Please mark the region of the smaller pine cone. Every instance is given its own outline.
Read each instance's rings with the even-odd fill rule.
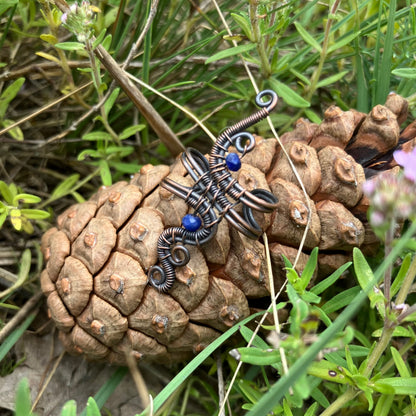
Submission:
[[[47,264],[41,275],[41,287],[47,298],[47,306],[60,334],[60,338],[66,349],[73,354],[82,354],[89,359],[124,365],[128,353],[137,359],[169,363],[188,359],[203,349],[223,332],[249,315],[252,299],[270,297],[270,287],[263,241],[251,240],[237,232],[224,220],[219,223],[218,232],[210,242],[200,247],[189,247],[190,262],[176,269],[176,281],[169,293],[160,293],[148,284],[147,270],[157,263],[157,239],[165,228],[181,225],[181,218],[190,210],[185,202],[159,185],[167,177],[186,186],[192,186],[193,182],[179,161],[171,166],[145,166],[129,181],[102,188],[86,202],[71,206],[58,217],[56,226],[45,233],[42,239],[42,250]],[[305,196],[284,152],[278,147],[275,139],[256,138],[257,146],[242,158],[242,167],[234,176],[245,189],[261,188],[270,191],[278,198],[277,210],[270,214],[256,214],[256,219],[268,235],[275,288],[280,288],[285,279],[284,256],[293,262],[310,215],[310,225],[296,270],[301,273],[314,246],[320,249],[318,275],[325,276],[350,259],[354,247],[373,251],[377,242],[366,221],[367,204],[361,189],[366,175],[373,166],[392,167],[391,152],[399,145],[414,147],[416,129],[413,122],[400,136],[400,126],[407,116],[407,102],[397,95],[390,95],[385,106],[377,106],[367,115],[351,110],[345,112],[334,106],[327,110],[320,126],[300,119],[292,132],[284,134],[281,139],[296,169],[306,192]]]

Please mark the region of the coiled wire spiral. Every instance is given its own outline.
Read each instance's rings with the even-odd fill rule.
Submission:
[[[226,154],[231,146],[235,146],[237,150],[243,156],[255,147],[255,139],[250,133],[243,131],[268,116],[277,104],[277,94],[271,90],[264,90],[257,95],[256,103],[261,109],[252,115],[228,128],[220,134],[209,155],[209,161],[198,150],[191,148],[187,149],[181,156],[181,161],[189,174],[195,182],[192,188],[181,185],[169,179],[165,179],[161,185],[166,189],[183,199],[191,207],[201,220],[201,227],[196,230],[190,230],[185,227],[172,227],[163,231],[158,240],[158,251],[159,264],[151,267],[148,272],[149,283],[161,292],[166,292],[170,290],[176,280],[175,267],[185,266],[190,260],[189,252],[184,244],[199,245],[207,243],[217,232],[218,223],[223,217],[240,232],[250,238],[258,239],[262,232],[260,227],[254,219],[253,210],[267,213],[272,211],[276,208],[277,200],[273,194],[263,189],[256,189],[250,192],[245,189],[232,177],[227,165]],[[239,203],[243,205],[242,216],[233,208]],[[230,202],[228,195],[234,202]],[[262,101],[266,97],[268,101]]]

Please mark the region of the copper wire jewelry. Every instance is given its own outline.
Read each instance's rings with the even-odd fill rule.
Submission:
[[[220,134],[213,147],[207,160],[204,155],[197,150],[192,148],[187,149],[181,156],[181,161],[189,174],[196,183],[191,187],[186,187],[168,179],[163,180],[161,186],[183,199],[193,209],[194,213],[185,215],[182,221],[182,227],[172,227],[163,231],[158,240],[158,252],[159,264],[151,267],[148,272],[149,283],[161,292],[168,292],[176,280],[175,267],[184,266],[189,262],[190,256],[185,244],[197,246],[207,243],[216,233],[219,221],[224,218],[240,232],[252,239],[258,239],[262,232],[253,215],[253,210],[266,213],[271,212],[277,207],[277,198],[267,190],[259,189],[248,191],[241,186],[232,176],[230,171],[238,171],[241,166],[240,155],[227,150],[233,145],[242,156],[254,149],[255,141],[253,135],[244,130],[267,117],[276,106],[278,98],[276,93],[271,90],[264,90],[257,95],[256,103],[260,110],[230,127]],[[242,215],[235,210],[235,205],[242,203]]]

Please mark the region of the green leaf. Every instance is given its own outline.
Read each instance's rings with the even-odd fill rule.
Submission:
[[[17,279],[15,284],[21,285],[28,278],[31,266],[31,253],[30,249],[25,249],[22,254],[20,261],[20,263],[18,275],[18,279]]]
[[[263,365],[273,365],[281,362],[281,356],[279,350],[273,349],[261,349],[253,347],[243,347],[237,349],[239,356],[240,361],[254,365],[262,366]]]
[[[7,131],[8,134],[15,140],[19,141],[23,141],[24,139],[24,135],[20,127],[19,126],[15,126]],[[15,121],[9,119],[5,119],[2,124],[3,124],[4,127],[7,128],[12,125],[15,124]]]
[[[398,68],[393,70],[392,69],[392,74],[396,76],[408,79],[416,79],[416,68]]]
[[[342,72],[335,74],[329,77],[323,79],[317,83],[317,87],[315,88],[319,88],[330,85],[336,82],[344,77],[349,71],[342,71]]]
[[[82,140],[95,141],[101,140],[106,141],[104,140],[112,141],[112,138],[110,134],[106,132],[102,131],[93,131],[82,136]]]
[[[107,161],[103,160],[101,160],[99,164],[100,168],[100,174],[102,181],[103,185],[108,186],[110,186],[112,183],[112,177],[110,169],[108,164]]]
[[[345,375],[342,367],[336,364],[330,362],[326,360],[322,360],[320,361],[312,362],[308,368],[307,371],[308,374],[321,379],[333,382],[340,384],[351,384],[351,382]]]
[[[77,157],[77,160],[82,161],[86,159],[87,157],[98,158],[102,158],[103,156],[103,154],[99,151],[92,149],[86,149],[80,153]]]
[[[340,40],[332,45],[328,48],[327,54],[329,54],[345,46],[350,44],[353,40],[359,36],[361,32],[359,31],[355,31],[352,34],[344,37]]]
[[[321,53],[322,49],[320,45],[315,39],[299,22],[294,22],[296,29],[305,42],[311,46],[315,49],[320,53]]]
[[[317,402],[315,402],[308,408],[304,416],[314,416],[316,413],[317,409],[319,405]]]
[[[395,391],[395,394],[410,395],[414,395],[416,391],[416,377],[410,377],[406,378],[400,377],[394,377],[392,378],[383,378],[380,382],[376,382],[375,385],[380,384],[384,384],[393,387]]]
[[[8,215],[8,214],[7,210],[3,210],[5,211],[1,212],[0,217],[0,229],[1,229]]]
[[[26,203],[30,204],[39,203],[41,200],[41,198],[31,194],[21,193],[14,196],[12,204],[14,206],[18,206],[20,202],[21,203]]]
[[[18,231],[20,231],[22,228],[22,224],[21,211],[18,209],[11,209],[10,212],[10,220],[14,228]]]
[[[354,270],[358,281],[362,289],[367,295],[371,303],[372,307],[376,306],[380,314],[384,316],[385,311],[384,306],[385,302],[385,298],[381,290],[376,286],[371,287],[371,282],[374,281],[374,275],[363,254],[358,248],[354,248],[353,252],[353,256]]]
[[[7,204],[14,205],[12,204],[13,202],[14,194],[10,188],[5,182],[0,180],[0,192]]]
[[[404,258],[402,262],[401,266],[391,286],[391,291],[390,289],[391,297],[393,297],[398,292],[401,287],[404,280],[409,269],[411,263],[412,255],[411,253],[408,253]]]
[[[55,48],[56,47],[63,50],[72,51],[82,51],[85,49],[85,45],[83,43],[75,42],[63,42],[55,44]]]
[[[240,27],[243,31],[244,33],[250,41],[253,41],[252,31],[251,24],[249,17],[246,13],[242,12],[238,13],[231,13],[231,15],[234,20]]]
[[[2,93],[0,96],[0,120],[4,119],[4,116],[8,108],[9,103],[14,99],[23,85],[25,81],[25,77],[21,77],[12,82]]]
[[[347,364],[347,367],[348,369],[351,373],[356,374],[358,370],[353,361],[348,345],[346,346],[345,347],[345,356]]]
[[[19,0],[2,0],[0,4],[0,16],[8,9],[13,6],[17,5],[18,1]]]
[[[108,51],[111,45],[112,39],[112,35],[110,34],[108,34],[105,38],[102,43],[102,47],[106,50]]]
[[[86,413],[87,416],[101,416],[100,410],[94,398],[90,397],[89,398],[87,402]]]
[[[241,54],[248,52],[252,50],[256,47],[256,44],[254,44],[250,43],[250,44],[241,45],[227,49],[221,51],[208,58],[205,62],[205,64],[208,64],[222,59],[231,57],[236,55]]]
[[[386,416],[390,415],[390,410],[394,400],[394,395],[392,394],[381,394],[379,398],[375,407],[374,411],[373,416]]]
[[[309,109],[305,109],[304,112],[306,116],[310,121],[314,123],[319,124],[322,122],[321,118],[317,115],[315,111]]]
[[[312,287],[310,291],[315,294],[318,295],[325,291],[327,289],[334,284],[345,271],[349,268],[352,263],[353,262],[348,262],[342,266],[325,279],[320,282]]]
[[[61,416],[76,416],[76,412],[77,406],[75,400],[68,400],[64,405],[62,409]]]
[[[71,192],[71,194],[74,198],[76,202],[81,203],[85,202],[85,198],[82,195],[75,191]]]
[[[320,302],[322,298],[309,291],[305,291],[301,296],[304,301],[310,303],[314,303],[316,304]]]
[[[121,158],[129,155],[133,153],[135,149],[133,146],[108,146],[105,151],[105,154],[108,155],[112,154],[116,154]]]
[[[363,391],[365,397],[366,397],[368,404],[368,411],[371,411],[374,405],[373,392],[372,390],[368,388],[364,388]]]
[[[315,247],[312,251],[308,260],[301,275],[300,284],[299,283],[299,288],[302,292],[306,289],[310,282],[316,270],[318,257],[318,247]]]
[[[52,45],[54,45],[59,42],[58,41],[57,37],[52,34],[46,33],[40,35],[40,39]],[[37,54],[39,54],[38,52]]]
[[[294,268],[290,267],[286,267],[286,276],[288,280],[296,290],[297,288],[297,282],[300,281],[300,278],[297,272]]]
[[[94,50],[103,40],[105,36],[106,32],[106,28],[104,28],[97,37],[94,41],[92,46]]]
[[[287,400],[285,398],[283,401],[283,407],[284,415],[287,416],[293,416],[293,414],[291,410],[290,406]]]
[[[321,309],[327,314],[337,311],[351,303],[358,295],[361,292],[360,287],[356,286],[346,290],[338,294],[329,300],[323,305]]]
[[[257,403],[261,396],[261,392],[257,389],[253,387],[253,382],[246,380],[241,379],[237,381],[237,386],[247,400],[249,400],[253,403]]]
[[[37,220],[46,219],[50,217],[50,213],[46,211],[42,210],[34,209],[21,209],[21,212],[23,216],[29,219]]]
[[[390,348],[395,365],[399,373],[402,378],[410,378],[411,376],[410,372],[398,350],[396,348],[392,347]],[[416,390],[414,393],[416,394]]]
[[[27,378],[23,378],[19,383],[17,389],[15,401],[16,405],[15,406],[15,411],[14,416],[29,416],[33,415],[31,408],[31,399],[29,385]]]
[[[270,78],[269,81],[272,87],[276,92],[289,106],[302,108],[309,107],[310,103],[303,98],[289,87],[288,86],[273,78]]]
[[[269,346],[260,336],[256,335],[255,334],[254,340],[253,338],[252,344],[254,347],[268,350]],[[252,339],[254,332],[254,331],[245,326],[241,326],[243,327],[240,327],[240,332],[243,337],[247,343]]]
[[[120,133],[119,138],[121,140],[127,139],[128,138],[132,136],[136,133],[142,130],[147,126],[143,124],[138,124],[140,125],[136,125],[130,126],[125,129]]]
[[[395,393],[395,388],[390,385],[386,383],[383,383],[383,379],[381,380],[376,382],[373,386],[374,391],[387,395],[394,395]]]
[[[358,282],[364,292],[370,292],[371,287],[370,285],[374,280],[374,275],[372,270],[369,266],[363,254],[358,248],[354,248],[353,254],[354,268],[355,274],[356,272]]]
[[[141,165],[134,163],[115,162],[111,162],[111,167],[115,168],[118,172],[129,174],[134,174],[140,171],[142,165]]]
[[[115,102],[118,97],[120,90],[120,88],[115,88],[110,95],[106,101],[104,105],[104,111],[107,117],[108,117],[109,114],[114,105]]]
[[[79,179],[80,174],[73,174],[60,183],[53,191],[51,195],[54,198],[60,197],[65,195],[69,193]]]

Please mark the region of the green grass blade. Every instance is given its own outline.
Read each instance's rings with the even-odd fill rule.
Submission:
[[[0,361],[3,360],[6,355],[15,344],[25,331],[30,325],[38,313],[34,312],[27,317],[23,323],[10,334],[0,346]]]
[[[390,84],[390,78],[392,62],[393,51],[394,33],[395,17],[396,7],[396,0],[391,0],[389,6],[389,11],[387,27],[383,49],[383,52],[380,67],[378,73],[376,85],[376,89],[375,100],[374,105],[384,103],[389,92]]]

